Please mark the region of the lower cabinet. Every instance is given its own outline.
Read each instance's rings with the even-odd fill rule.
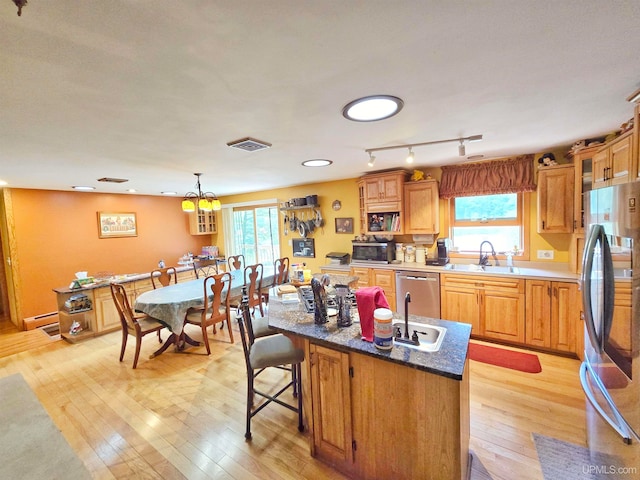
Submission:
[[[352,352],[346,353],[306,341],[310,368],[311,412],[307,411],[312,446],[312,454],[353,478],[364,479],[466,479],[468,463],[469,420],[468,370],[460,381],[414,369],[395,363]]]
[[[526,280],[526,319],[525,342],[529,345],[565,352],[578,353],[576,340],[578,335],[577,328],[580,324],[580,302],[577,284],[573,283],[538,280]]]
[[[488,277],[465,275],[441,274],[441,315],[442,319],[457,321],[472,324],[472,336],[518,343],[523,343],[525,339],[525,284],[523,279],[500,277]]]
[[[390,308],[392,311],[396,311],[395,270],[380,269],[363,267],[351,267],[350,275],[359,277],[357,287],[378,286],[383,289]]]

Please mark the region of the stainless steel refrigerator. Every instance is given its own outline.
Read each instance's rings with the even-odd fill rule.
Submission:
[[[585,344],[584,359],[580,371],[580,378],[586,397],[587,437],[593,469],[601,473],[634,472],[629,478],[640,478],[640,264],[640,205],[640,182],[636,182],[589,191],[585,200],[585,223],[587,230],[582,266],[582,294],[585,329]]]

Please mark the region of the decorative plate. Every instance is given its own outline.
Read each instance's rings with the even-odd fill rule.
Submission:
[[[336,200],[332,203],[332,207],[334,211],[336,211],[340,210],[341,206],[341,202],[339,200]]]

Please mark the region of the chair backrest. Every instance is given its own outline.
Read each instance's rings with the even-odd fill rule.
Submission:
[[[214,259],[195,259],[193,263],[194,272],[197,279],[201,278],[205,278],[214,275],[218,273],[217,265],[217,261]]]
[[[248,288],[244,285],[242,288],[242,300],[238,308],[236,315],[243,347],[244,356],[248,374],[251,375],[252,367],[250,361],[250,350],[255,340],[253,332],[249,303]]]
[[[173,279],[173,283],[177,283],[177,271],[175,267],[166,267],[153,270],[151,274],[152,285],[154,289],[168,286]]]
[[[138,324],[134,317],[133,311],[132,311],[125,288],[122,284],[112,283],[110,285],[112,296],[122,324],[123,329],[132,328],[130,329],[135,329]]]
[[[284,257],[275,260],[274,265],[274,280],[273,285],[281,285],[289,282],[289,257]]]
[[[228,262],[229,270],[231,271],[235,270],[239,270],[245,267],[245,259],[244,255],[240,254],[241,255],[229,256],[228,258]]]
[[[211,309],[211,315],[215,317],[219,312],[221,306],[224,305],[228,311],[230,308],[230,291],[232,278],[230,273],[225,272],[223,273],[207,276],[204,281],[204,311]],[[209,291],[213,297],[210,301],[208,297]]]
[[[244,284],[248,287],[248,291],[249,305],[252,306],[256,304],[252,301],[257,297],[259,297],[259,294],[262,288],[263,271],[264,269],[263,265],[259,263],[245,267],[244,272]]]

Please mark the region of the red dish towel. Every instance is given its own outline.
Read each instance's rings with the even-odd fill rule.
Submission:
[[[378,286],[372,287],[364,287],[360,288],[355,292],[361,327],[362,339],[369,342],[373,342],[374,324],[374,311],[378,308],[390,308],[382,288]]]

